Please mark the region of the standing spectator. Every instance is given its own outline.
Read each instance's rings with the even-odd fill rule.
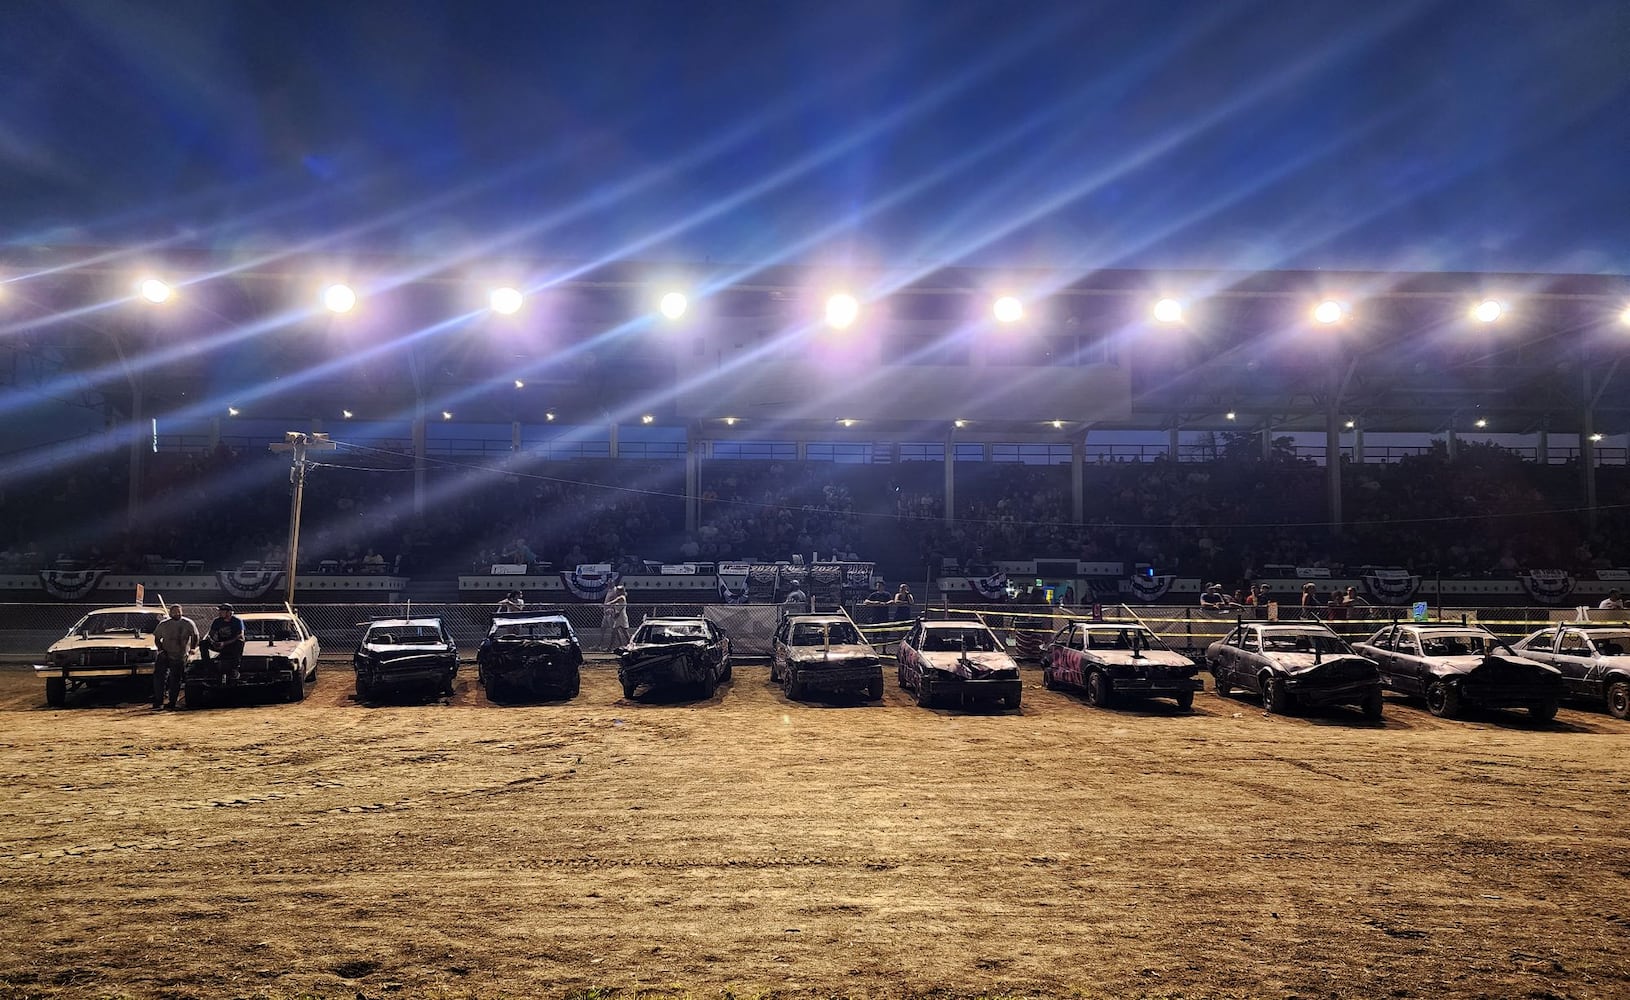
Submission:
[[[905,584],[901,584],[893,598],[895,620],[908,621],[912,619],[914,599],[909,587]]]
[[[1607,597],[1600,602],[1598,606],[1598,610],[1625,610],[1625,605],[1622,599],[1620,589],[1611,589]]]
[[[525,603],[521,590],[510,590],[498,604],[497,609],[499,614],[520,612],[525,610]]]
[[[783,614],[792,614],[808,612],[810,599],[806,593],[802,590],[800,581],[795,579],[790,582],[790,589],[783,601]]]
[[[1302,585],[1300,603],[1304,616],[1308,613],[1316,611],[1319,605],[1317,586],[1315,582],[1308,582]]]
[[[1203,590],[1200,595],[1199,602],[1202,609],[1214,611],[1221,611],[1225,609],[1227,604],[1227,599],[1222,590],[1222,585],[1218,583],[1213,583]]]
[[[604,601],[602,615],[602,627],[606,637],[606,650],[612,650],[627,644],[629,636],[626,589],[619,584],[610,588]]]
[[[172,604],[169,608],[169,616],[155,627],[153,637],[157,647],[152,708],[157,711],[164,707],[172,710],[176,709],[188,653],[199,645],[199,633],[194,621],[183,616],[181,604]]]
[[[240,679],[240,664],[245,641],[245,627],[243,621],[236,616],[232,605],[224,603],[217,607],[217,617],[211,622],[207,633],[200,644],[201,657],[206,664],[210,661],[210,653],[216,653],[222,680],[228,683],[237,683]]]

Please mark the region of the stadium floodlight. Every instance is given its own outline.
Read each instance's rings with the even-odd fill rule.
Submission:
[[[147,277],[140,280],[136,286],[138,294],[145,301],[152,304],[162,304],[173,298],[174,290],[167,282],[155,277]]]
[[[957,419],[953,421],[953,427],[960,429],[966,427],[967,421],[963,419]]]
[[[489,305],[494,312],[505,315],[512,315],[519,311],[523,303],[523,296],[520,291],[512,287],[505,286],[493,289],[489,294]]]
[[[1479,418],[1474,422],[1474,426],[1480,429],[1487,427],[1488,423],[1487,419],[1483,418]]]
[[[1337,323],[1344,319],[1347,313],[1347,307],[1344,303],[1334,300],[1324,300],[1315,307],[1312,314],[1315,321],[1321,324],[1328,325]]]
[[[239,415],[241,411],[237,407],[228,406],[227,411],[229,417],[235,417]]]
[[[851,418],[843,418],[838,421],[843,427],[848,428],[854,426],[855,420]]]
[[[733,426],[737,423],[737,418],[733,417],[724,417],[724,423],[728,426]]]
[[[343,419],[350,419],[354,417],[354,412],[348,409],[342,409],[342,415]]]
[[[641,416],[641,424],[649,425],[654,422],[655,418],[652,414],[646,414]]]
[[[520,379],[516,379],[512,381],[515,389],[525,389],[525,384],[524,380]]]
[[[1350,419],[1345,422],[1344,427],[1350,430],[1356,428],[1356,422]]]
[[[659,309],[662,315],[669,320],[677,320],[683,317],[688,308],[688,299],[686,295],[677,291],[670,291],[662,296],[659,302]]]
[[[1017,298],[1010,296],[1004,296],[995,300],[993,304],[993,314],[997,321],[1004,323],[1014,323],[1021,319],[1024,314],[1024,306]]]
[[[1229,411],[1224,414],[1226,420],[1231,421],[1235,421],[1237,418],[1237,413],[1234,411]]]
[[[859,303],[853,296],[846,293],[835,293],[826,300],[825,316],[828,326],[837,329],[844,329],[852,325],[858,317]]]
[[[1620,322],[1627,326],[1630,326],[1630,305],[1628,305],[1620,312]]]
[[[1152,315],[1156,321],[1165,324],[1174,324],[1182,322],[1184,310],[1181,302],[1170,298],[1162,298],[1155,303],[1152,308]]]
[[[357,295],[351,287],[342,283],[335,283],[327,286],[321,293],[321,300],[324,307],[332,312],[341,314],[350,312],[355,306],[357,302]]]
[[[444,410],[440,412],[444,421],[452,420],[453,416],[453,412]]]
[[[1593,442],[1599,442],[1603,440],[1604,435],[1600,433],[1594,433],[1589,436],[1589,440]]]
[[[555,421],[556,417],[556,413],[552,411],[546,411],[545,418],[547,422],[551,422]]]
[[[1065,423],[1061,420],[1053,420],[1050,425],[1055,429],[1062,429]]]
[[[1492,299],[1487,299],[1478,303],[1471,311],[1472,318],[1483,323],[1493,323],[1500,319],[1506,311],[1505,303]]]

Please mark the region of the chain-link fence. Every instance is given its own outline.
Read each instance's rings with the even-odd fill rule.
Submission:
[[[1071,619],[1091,617],[1090,610],[1026,605],[879,606],[858,604],[848,609],[861,630],[882,654],[889,655],[914,618],[978,615],[1021,657],[1035,657],[1058,628]],[[440,617],[466,656],[471,656],[491,625],[494,606],[487,603],[400,604],[305,604],[298,609],[328,655],[343,654],[354,648],[368,619],[399,616],[406,614]],[[627,611],[631,630],[648,617],[707,616],[730,634],[737,656],[769,656],[773,633],[785,610],[781,605],[664,604],[629,605]],[[1238,620],[1266,620],[1268,609],[1247,608],[1240,612],[1216,612],[1171,606],[1115,607],[1102,608],[1105,618],[1139,618],[1176,650],[1199,651],[1226,634]],[[38,656],[94,607],[85,603],[0,603],[0,656]],[[1550,622],[1574,620],[1579,612],[1572,608],[1502,608],[1432,609],[1431,620],[1460,622],[1462,616],[1508,639],[1517,639]],[[605,650],[617,636],[604,607],[596,603],[537,604],[527,610],[566,616],[587,650]],[[1371,607],[1350,609],[1346,617],[1323,621],[1351,642],[1370,635],[1385,622],[1408,618],[1408,609]],[[202,626],[216,614],[214,604],[184,604],[184,612]],[[1277,620],[1292,621],[1305,617],[1298,607],[1278,608]],[[238,612],[282,611],[280,604],[241,605]],[[1590,612],[1587,616],[1600,620],[1624,621],[1625,612]]]

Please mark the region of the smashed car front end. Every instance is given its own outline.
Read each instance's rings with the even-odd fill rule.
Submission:
[[[828,646],[791,646],[788,655],[788,671],[793,681],[810,691],[837,692],[868,689],[882,686],[883,670],[881,662],[869,645],[835,645]]]

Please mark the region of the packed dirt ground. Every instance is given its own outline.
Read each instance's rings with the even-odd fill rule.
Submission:
[[[1539,729],[1512,715],[1447,722],[1394,698],[1377,728],[1346,711],[1270,719],[1254,701],[1200,696],[1191,715],[1154,703],[1107,711],[1042,687],[1031,669],[1020,714],[919,710],[890,678],[884,704],[788,703],[761,667],[743,666],[712,700],[622,700],[612,668],[592,665],[574,702],[491,706],[465,670],[453,699],[358,706],[345,664],[327,664],[307,701],[152,714],[135,692],[44,708],[41,685],[27,670],[0,670],[0,997],[472,997],[688,995],[1623,998],[1630,995],[1629,724],[1573,708]]]

